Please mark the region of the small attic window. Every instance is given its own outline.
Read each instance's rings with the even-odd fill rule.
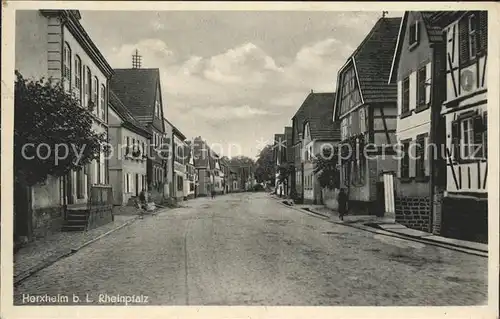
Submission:
[[[418,20],[416,20],[410,25],[409,32],[409,45],[410,49],[414,48],[414,47],[418,46],[419,40],[419,33],[420,24]]]

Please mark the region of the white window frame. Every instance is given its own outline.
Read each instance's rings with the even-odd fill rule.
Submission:
[[[471,14],[468,18],[468,39],[469,59],[475,59],[477,55],[478,49],[478,39],[477,34],[478,36],[477,23],[477,17],[475,14]],[[472,19],[475,19],[476,23],[473,23]]]
[[[99,98],[100,104],[100,114],[98,114],[98,117],[104,121],[106,120],[106,88],[104,84],[101,84],[100,89],[100,100]]]
[[[94,103],[95,107],[94,112],[97,116],[100,114],[99,101],[99,81],[96,75],[92,79],[92,99]]]
[[[474,136],[473,117],[469,117],[460,121],[459,128],[460,126],[460,145],[461,159],[472,159],[476,158],[473,155],[475,150],[474,147]],[[465,129],[466,122],[468,127]],[[467,152],[467,156],[465,155]]]

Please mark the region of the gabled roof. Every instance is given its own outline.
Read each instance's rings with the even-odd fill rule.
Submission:
[[[306,122],[310,123],[310,131],[312,139],[340,139],[340,131],[336,124],[333,121],[333,107],[336,94],[334,93],[316,93],[312,92],[307,97],[292,119],[297,119],[297,129],[299,133],[303,133],[303,127]]]
[[[218,155],[210,149],[205,141],[199,136],[199,137],[194,138],[193,143],[193,154],[195,162],[195,166],[199,168],[205,168],[209,167],[211,169],[215,168],[215,163],[214,159],[219,157]]]
[[[372,103],[392,101],[396,101],[397,97],[397,89],[396,85],[388,85],[387,80],[389,76],[392,60],[395,49],[401,18],[390,18],[384,17],[379,19],[369,33],[349,58],[343,68],[339,71],[337,81],[337,92],[340,92],[340,87],[342,83],[342,76],[344,71],[348,65],[352,64],[355,69],[359,85],[361,96],[363,103]],[[340,93],[337,97],[335,105],[338,104]]]
[[[153,120],[156,95],[160,77],[159,68],[143,69],[138,69],[114,69],[115,73],[111,79],[110,84],[111,88],[120,99],[128,108],[138,121],[145,123],[149,123]]]
[[[143,136],[150,136],[151,134],[145,126],[135,119],[131,113],[128,109],[116,95],[112,90],[109,90],[109,101],[110,105],[122,119],[126,123],[127,123],[129,128],[132,127],[139,131]]]
[[[391,69],[388,80],[388,84],[391,84],[397,73],[397,65],[402,48],[404,44],[406,30],[408,22],[409,14],[413,12],[406,11],[401,21],[399,29],[398,36],[396,43],[396,48],[392,60]],[[438,26],[432,22],[433,17],[440,12],[436,11],[423,11],[419,12],[422,18],[421,20],[428,37],[430,43],[434,43],[443,41],[443,33],[442,28]]]

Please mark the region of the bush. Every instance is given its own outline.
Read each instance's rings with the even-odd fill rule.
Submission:
[[[253,186],[253,191],[257,191],[256,192],[260,191],[264,191],[264,187],[260,184],[257,184]]]

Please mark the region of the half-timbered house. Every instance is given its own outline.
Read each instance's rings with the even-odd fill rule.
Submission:
[[[442,167],[443,159],[429,145],[438,143],[444,135],[444,127],[442,119],[439,115],[444,97],[442,93],[447,88],[443,76],[445,67],[444,60],[445,48],[442,33],[442,28],[431,23],[428,19],[433,16],[434,12],[405,12],[400,27],[396,49],[392,63],[388,84],[397,83],[398,95],[397,130],[396,131],[397,141],[405,155],[398,157],[399,164],[397,172],[395,206],[396,221],[404,225],[418,230],[439,232],[441,216],[439,208],[431,205],[436,190],[434,186],[442,186],[443,180],[437,169]]]
[[[433,21],[443,27],[446,41],[446,97],[441,110],[441,114],[444,118],[446,123],[446,138],[444,150],[446,156],[447,168],[446,192],[443,199],[442,234],[446,236],[455,237],[472,240],[487,241],[488,166],[487,155],[487,66],[488,18],[487,11],[455,11],[438,13],[433,16]]]
[[[360,213],[381,214],[385,213],[384,202],[384,189],[382,181],[382,174],[386,172],[395,172],[397,168],[393,146],[396,142],[395,134],[397,110],[397,89],[396,84],[387,84],[401,19],[382,17],[376,23],[369,33],[339,71],[337,79],[337,92],[334,105],[334,121],[340,121],[341,137],[341,144],[347,145],[342,150],[341,177],[341,186],[347,188],[349,201],[349,213]],[[369,150],[365,147],[370,144]]]

